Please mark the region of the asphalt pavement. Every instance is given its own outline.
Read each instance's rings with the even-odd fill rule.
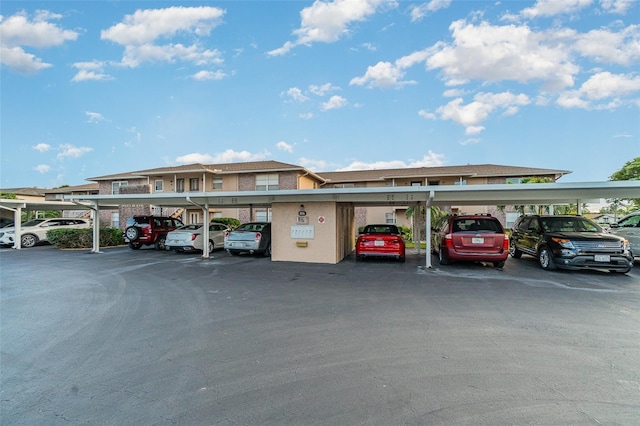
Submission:
[[[361,425],[640,424],[640,266],[625,275],[596,271],[541,271],[534,258],[510,259],[502,270],[486,264],[460,264],[424,269],[424,255],[409,255],[405,264],[386,260],[357,262],[351,257],[337,265],[274,262],[261,256],[231,256],[218,251],[205,261],[200,255],[115,248],[94,255],[85,250],[65,251],[45,246],[22,250],[0,249],[0,420],[3,425],[55,425],[92,424],[119,425]]]

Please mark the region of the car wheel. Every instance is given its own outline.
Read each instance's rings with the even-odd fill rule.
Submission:
[[[517,248],[513,240],[512,239],[509,243],[509,252],[511,256],[512,257],[517,259],[522,257],[523,252],[518,249]]]
[[[38,239],[35,235],[31,234],[26,234],[21,237],[21,247],[26,248],[30,248],[36,245],[38,241]]]
[[[129,244],[128,244],[130,249],[136,250],[140,249],[142,245],[141,243],[129,242]]]
[[[545,246],[540,249],[538,256],[538,259],[541,267],[545,270],[555,270],[556,266],[553,260],[553,256],[551,252],[548,247]]]
[[[211,240],[209,240],[208,249],[209,249],[209,253],[212,253],[215,247],[215,245],[213,241]]]
[[[158,250],[165,250],[166,237],[165,235],[161,235],[160,237],[159,235],[155,243],[155,248]]]
[[[505,264],[504,260],[499,262],[493,262],[494,267],[499,268],[503,268]]]
[[[447,265],[450,263],[449,261],[444,254],[442,249],[440,249],[438,253],[439,255],[439,263],[442,265]]]
[[[137,240],[139,238],[140,234],[140,229],[134,226],[129,226],[125,231],[125,236],[131,241]]]

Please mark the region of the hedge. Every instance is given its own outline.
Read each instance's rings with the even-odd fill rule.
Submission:
[[[51,230],[47,232],[47,240],[58,248],[66,249],[73,248],[93,248],[93,228],[85,228],[83,229],[61,229]],[[106,227],[99,230],[100,247],[118,246],[124,244],[123,231],[117,228]]]
[[[226,217],[228,218],[215,218],[210,221],[213,223],[221,223],[228,226],[233,230],[234,230],[239,226],[241,225],[241,221],[235,218],[230,218]]]

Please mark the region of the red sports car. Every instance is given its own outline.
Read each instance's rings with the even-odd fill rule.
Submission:
[[[400,231],[396,225],[382,224],[366,225],[359,235],[356,244],[356,260],[361,260],[367,257],[391,257],[403,262],[405,261],[405,243]]]

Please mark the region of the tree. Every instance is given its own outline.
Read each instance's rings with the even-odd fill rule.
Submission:
[[[608,179],[611,181],[640,180],[640,157],[637,157],[625,163],[622,168],[612,174]],[[638,199],[631,199],[625,200],[632,205],[630,205],[630,210],[636,210],[640,209],[640,198]],[[623,200],[613,199],[606,200],[611,204],[613,209],[617,212],[617,207],[621,204],[623,204]]]

